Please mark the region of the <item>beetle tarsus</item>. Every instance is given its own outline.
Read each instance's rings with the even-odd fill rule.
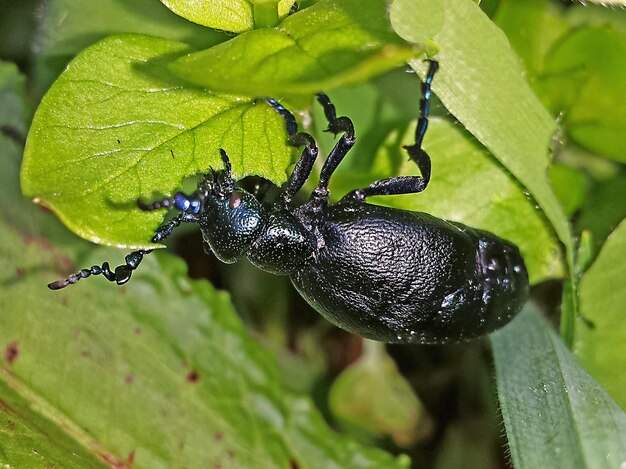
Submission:
[[[169,198],[149,203],[145,203],[140,200],[137,201],[137,205],[140,210],[145,211],[154,211],[163,208],[170,208],[174,203],[174,199]]]

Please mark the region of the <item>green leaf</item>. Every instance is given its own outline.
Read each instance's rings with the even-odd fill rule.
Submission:
[[[43,461],[51,467],[58,467],[82,469],[89,468],[103,468],[107,466],[96,454],[91,453],[53,422],[36,412],[27,400],[19,395],[7,385],[4,379],[12,379],[6,370],[0,369],[0,431],[0,460],[8,467],[41,467]],[[54,440],[54,444],[49,443]]]
[[[547,0],[501,0],[494,18],[495,24],[504,31],[513,49],[522,60],[526,69],[530,76],[529,80],[532,84],[536,76],[541,73],[546,55],[557,40],[567,32],[568,24],[562,12],[561,6]]]
[[[60,243],[40,233],[40,225],[52,220],[20,197],[17,187],[19,153],[4,144],[6,138],[0,135],[0,183],[4,189],[0,214],[0,350],[0,461],[18,467],[98,467],[131,465],[138,468],[179,467],[330,467],[383,468],[408,466],[406,458],[396,459],[379,450],[366,448],[331,431],[308,399],[288,392],[281,386],[274,356],[250,339],[233,309],[228,294],[217,291],[207,282],[188,280],[183,262],[160,252],[147,257],[128,288],[120,288],[96,277],[62,292],[49,292],[45,283],[78,269]],[[113,249],[98,248],[79,259],[80,265],[92,265],[121,255]],[[74,244],[88,245],[75,239]]]
[[[609,26],[592,26],[575,29],[555,46],[546,58],[547,64],[540,79],[538,86],[548,106],[555,115],[563,114],[563,124],[569,137],[576,143],[596,153],[626,163],[626,140],[624,136],[626,129],[626,109],[615,104],[626,101],[626,65],[623,58],[626,54],[626,32],[615,29]]]
[[[518,469],[545,467],[592,468],[620,467],[626,459],[626,415],[595,381],[578,365],[571,354],[533,306],[526,309],[509,325],[491,336],[495,360],[498,394],[506,430],[513,466]]]
[[[161,2],[177,14],[193,22],[212,28],[238,33],[255,28],[256,10],[264,3],[277,3],[278,16],[282,18],[288,14],[295,0],[271,0],[263,2],[258,0],[202,0],[190,2],[186,0],[161,0]],[[267,26],[266,24],[256,26]]]
[[[586,186],[584,176],[581,172],[569,166],[561,164],[552,164],[549,169],[549,175],[551,184],[554,191],[566,214],[569,216],[573,215],[581,206],[584,201],[586,193]]]
[[[391,437],[396,444],[402,447],[412,447],[418,440],[428,438],[432,432],[432,422],[423,405],[408,382],[399,372],[393,360],[387,353],[383,343],[366,340],[364,344],[364,353],[360,358],[341,373],[333,383],[329,393],[329,407],[341,424],[358,432],[377,437]]]
[[[48,0],[42,9],[35,54],[35,78],[38,91],[42,95],[63,70],[72,57],[82,50],[109,35],[124,33],[138,33],[183,42],[197,48],[204,48],[227,39],[227,35],[189,22],[174,14],[158,1],[152,0],[102,0],[85,2],[84,0]]]
[[[626,278],[626,221],[622,221],[615,231],[611,234],[595,262],[584,276],[580,284],[581,311],[587,321],[590,321],[593,326],[581,325],[577,330],[575,350],[583,365],[589,372],[623,408],[626,408],[626,375],[620,371],[626,369],[626,323],[624,316],[626,305],[626,290],[623,283]]]
[[[286,179],[285,171],[291,160],[291,149],[285,145],[286,136],[283,119],[272,109],[263,103],[255,106],[250,100],[183,87],[162,70],[160,62],[189,51],[185,45],[170,41],[135,35],[121,35],[107,38],[81,53],[48,91],[37,111],[28,138],[21,175],[23,192],[55,212],[70,229],[84,238],[103,244],[132,247],[155,247],[149,241],[156,227],[163,219],[164,213],[142,212],[135,207],[138,198],[149,200],[171,194],[179,188],[184,177],[207,172],[210,166],[222,168],[218,149],[224,148],[232,160],[234,175],[238,178],[254,173],[279,184]]]
[[[3,105],[0,108],[0,130],[4,133],[16,140],[21,140],[21,134],[25,134],[27,130],[30,117],[30,110],[25,104],[25,85],[23,77],[19,74],[17,66],[11,63],[0,61],[0,101]]]
[[[379,203],[409,210],[425,211],[436,216],[490,231],[517,244],[520,248],[528,268],[531,284],[563,275],[558,242],[540,212],[511,175],[502,168],[485,149],[460,128],[444,120],[432,118],[423,144],[432,161],[432,177],[428,188],[424,193],[374,199]],[[413,143],[415,123],[404,134],[394,130],[380,149],[369,173],[356,174],[342,171],[335,181],[341,195],[357,186],[365,186],[374,180],[397,175],[413,175],[418,173],[416,165],[408,159],[401,145]],[[477,181],[488,181],[488,184],[477,184]]]
[[[418,43],[430,39],[441,29],[444,19],[444,11],[440,1],[422,0],[396,0],[391,3],[389,13],[392,26],[395,32],[401,37],[409,42]]]
[[[589,230],[592,234],[593,241],[597,251],[602,246],[609,235],[619,224],[626,216],[626,179],[624,175],[618,174],[617,176],[602,180],[593,188],[581,209],[580,215],[576,221],[575,225],[578,231]]]
[[[208,89],[253,96],[281,96],[313,93],[345,85],[361,82],[399,65],[420,53],[408,46],[391,31],[387,17],[385,0],[374,0],[365,7],[358,0],[321,0],[314,5],[286,18],[276,29],[261,29],[247,32],[227,42],[205,50],[191,53],[175,61],[169,69],[183,79]]]
[[[20,352],[10,365],[11,375],[2,374],[0,378],[15,388],[18,394],[54,424],[93,453],[106,456],[109,461],[124,461],[132,457],[137,467],[197,467],[199,460],[211,465],[233,461],[237,467],[289,467],[291,459],[305,467],[403,467],[378,450],[368,450],[330,432],[307,399],[293,396],[281,388],[273,357],[248,338],[227,297],[204,282],[189,282],[181,262],[164,255],[145,260],[127,291],[94,279],[59,295],[46,290],[46,282],[67,272],[54,271],[62,254],[43,237],[35,240],[14,233],[10,226],[0,226],[4,264],[0,270],[2,285],[0,324],[0,345],[16,344]],[[114,253],[101,248],[80,262],[97,263]],[[44,439],[42,453],[54,451],[54,443]],[[12,443],[2,440],[0,446]]]

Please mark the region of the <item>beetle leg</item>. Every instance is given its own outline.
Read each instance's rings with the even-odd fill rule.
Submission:
[[[422,142],[428,126],[428,122],[429,108],[431,96],[431,84],[434,76],[438,68],[438,62],[430,60],[430,65],[425,79],[421,86],[422,90],[422,98],[420,102],[420,116],[417,124],[415,136],[415,144],[404,147],[408,154],[410,159],[416,163],[421,172],[421,176],[411,176],[393,177],[377,181],[362,189],[355,190],[347,194],[344,199],[354,199],[363,201],[367,196],[382,195],[395,195],[422,192],[427,186],[431,176],[431,163],[430,158],[426,152],[422,149]]]
[[[154,235],[151,240],[154,244],[162,241],[170,236],[173,230],[178,227],[181,223],[185,222],[190,223],[197,223],[200,219],[194,215],[183,212],[171,220],[167,223],[159,227],[156,231]]]
[[[345,116],[337,117],[335,107],[326,94],[320,93],[316,96],[318,101],[322,106],[329,124],[326,130],[336,135],[341,132],[343,132],[342,136],[331,151],[324,164],[320,174],[320,179],[317,188],[312,192],[311,199],[322,200],[328,199],[329,194],[328,189],[329,179],[339,164],[355,143],[356,139],[352,120]]]
[[[309,177],[318,154],[318,148],[314,139],[310,134],[297,131],[297,124],[295,118],[292,114],[273,98],[266,98],[265,102],[275,109],[285,120],[288,137],[287,142],[288,145],[297,147],[304,146],[304,150],[297,161],[284,190],[283,189],[282,198],[285,204],[289,203],[293,197],[301,188]]]

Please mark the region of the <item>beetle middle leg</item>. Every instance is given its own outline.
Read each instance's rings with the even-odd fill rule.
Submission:
[[[322,105],[324,112],[329,124],[326,130],[336,135],[343,131],[343,135],[330,152],[322,168],[318,185],[311,195],[311,199],[320,203],[328,198],[329,194],[328,187],[329,181],[331,176],[350,149],[354,146],[356,139],[353,122],[346,116],[337,117],[335,107],[326,94],[320,92],[317,96],[318,102]]]
[[[308,178],[312,171],[313,166],[318,154],[318,148],[314,139],[310,134],[303,132],[298,132],[296,120],[292,113],[285,108],[273,98],[266,98],[265,102],[275,109],[285,120],[288,137],[287,141],[288,145],[297,147],[304,146],[304,150],[297,161],[288,181],[285,189],[283,190],[282,197],[284,203],[288,204],[296,193],[300,190]]]
[[[428,126],[428,122],[429,108],[431,96],[431,84],[434,76],[438,68],[438,62],[433,60],[429,60],[430,65],[425,79],[422,85],[422,98],[420,102],[420,116],[418,120],[415,135],[415,144],[404,147],[408,154],[410,159],[416,163],[421,172],[421,176],[407,176],[393,177],[377,181],[362,189],[355,190],[347,194],[343,199],[354,199],[363,201],[367,197],[377,195],[397,195],[421,192],[426,188],[429,182],[431,174],[431,163],[430,158],[422,147],[422,142]]]

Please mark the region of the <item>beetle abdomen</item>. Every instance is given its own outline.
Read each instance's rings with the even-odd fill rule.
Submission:
[[[357,202],[347,202],[326,207],[324,211],[308,221],[317,233],[318,245],[316,255],[290,278],[301,294],[317,311],[339,327],[371,339],[389,342],[444,343],[465,340],[488,333],[507,323],[520,309],[528,294],[528,282],[523,260],[514,245],[491,234],[439,219],[424,213],[404,211]]]

